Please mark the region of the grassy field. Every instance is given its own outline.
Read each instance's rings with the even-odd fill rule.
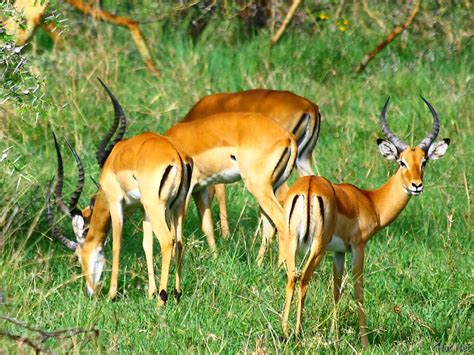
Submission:
[[[255,261],[260,240],[254,234],[257,224],[258,205],[239,183],[230,186],[228,198],[232,237],[218,240],[219,259],[213,260],[202,233],[194,206],[189,210],[185,225],[184,293],[179,304],[170,303],[160,310],[146,296],[146,266],[141,245],[141,213],[135,212],[125,222],[118,301],[107,301],[110,262],[104,273],[102,293],[91,300],[86,296],[77,259],[52,240],[44,217],[46,186],[57,169],[51,131],[69,137],[84,161],[87,175],[96,178],[100,174],[95,159],[96,146],[113,119],[112,106],[95,78],[103,78],[125,108],[129,125],[126,137],[145,131],[163,132],[182,117],[197,99],[208,93],[261,87],[290,90],[319,104],[323,115],[321,135],[313,156],[317,172],[335,182],[346,181],[365,188],[379,187],[397,168],[379,154],[375,140],[381,136],[379,114],[387,95],[393,97],[387,116],[391,128],[408,143],[417,144],[430,130],[433,118],[418,96],[423,95],[433,104],[441,118],[440,138],[451,137],[451,145],[444,159],[427,164],[424,194],[412,200],[397,220],[370,241],[366,260],[365,299],[371,352],[418,352],[473,351],[473,249],[471,220],[473,131],[472,42],[454,43],[448,35],[428,36],[421,23],[395,41],[371,63],[362,76],[351,73],[360,60],[381,38],[380,29],[366,18],[352,19],[348,31],[332,31],[329,26],[314,34],[291,29],[271,52],[268,47],[269,33],[264,31],[248,40],[235,35],[232,21],[215,22],[195,44],[186,35],[184,29],[165,23],[143,27],[162,74],[161,79],[148,75],[125,30],[90,21],[74,22],[68,32],[69,46],[53,52],[45,35],[39,32],[29,56],[33,70],[42,79],[42,102],[36,109],[9,103],[0,106],[1,195],[1,220],[5,234],[0,263],[0,290],[5,298],[0,303],[0,351],[17,352],[19,345],[1,333],[16,334],[39,342],[38,333],[3,319],[10,316],[46,331],[70,328],[97,329],[97,333],[76,334],[70,337],[46,339],[40,347],[60,352],[226,352],[338,352],[361,351],[352,280],[347,276],[342,301],[335,310],[332,300],[332,259],[330,252],[313,277],[305,309],[304,336],[283,341],[280,323],[287,275],[276,267],[277,243],[273,243],[262,268],[257,268]],[[66,194],[72,192],[75,181],[74,164],[63,143],[67,172]],[[455,39],[463,30],[462,9],[452,15]],[[89,177],[80,203],[84,207],[95,188]],[[58,222],[69,235],[73,235],[67,219]],[[106,258],[111,259],[111,244],[106,247]],[[157,266],[160,261],[159,247],[155,245]],[[294,307],[290,319],[292,328],[295,322]]]

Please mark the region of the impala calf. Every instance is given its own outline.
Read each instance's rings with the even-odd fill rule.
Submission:
[[[419,195],[423,190],[423,176],[427,161],[441,158],[448,148],[449,138],[433,143],[438,134],[440,127],[438,115],[429,102],[422,98],[431,111],[434,121],[431,133],[415,148],[410,147],[388,129],[385,116],[389,98],[385,103],[381,116],[382,130],[388,140],[377,139],[379,150],[386,159],[396,161],[399,167],[395,174],[381,187],[375,190],[364,190],[349,184],[334,184],[322,177],[312,176],[300,178],[289,190],[285,202],[285,233],[281,239],[283,245],[281,250],[285,250],[288,281],[286,291],[286,300],[282,320],[283,333],[288,336],[288,316],[297,278],[296,257],[298,250],[307,254],[307,259],[301,271],[299,279],[298,307],[295,334],[299,333],[301,326],[304,301],[312,274],[327,250],[334,251],[333,261],[334,297],[336,304],[341,296],[341,282],[344,270],[345,253],[350,251],[352,255],[352,265],[358,311],[361,342],[364,347],[368,346],[367,330],[363,302],[363,271],[365,246],[374,234],[392,222],[404,208],[412,196]],[[284,262],[284,255],[280,254],[280,262]]]
[[[270,118],[262,114],[254,113],[222,113],[194,121],[179,123],[169,129],[165,134],[178,147],[191,156],[194,163],[191,186],[193,196],[202,220],[202,227],[212,251],[216,252],[210,204],[209,186],[219,183],[231,183],[242,179],[249,192],[255,197],[264,213],[281,234],[283,226],[283,209],[275,194],[278,189],[288,178],[295,163],[297,152],[297,146],[293,135]],[[259,260],[261,261],[267,245],[270,240],[264,239],[259,252]]]
[[[252,112],[266,115],[294,134],[297,142],[298,150],[296,161],[296,167],[300,176],[314,174],[312,167],[312,152],[316,144],[319,134],[321,117],[318,106],[307,99],[288,91],[283,91],[260,89],[256,89],[232,93],[222,93],[209,95],[201,98],[180,122],[188,122],[198,120],[217,113],[240,112]],[[225,187],[221,183],[211,188],[211,200],[214,187],[219,205],[222,235],[225,239],[229,233],[227,213]],[[248,129],[253,129],[249,124]]]

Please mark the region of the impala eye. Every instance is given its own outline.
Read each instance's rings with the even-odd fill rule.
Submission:
[[[405,161],[401,159],[400,158],[399,163],[400,167],[405,168],[407,168],[407,165]]]
[[[427,161],[424,159],[421,163],[422,170],[423,169],[425,169],[426,163]]]

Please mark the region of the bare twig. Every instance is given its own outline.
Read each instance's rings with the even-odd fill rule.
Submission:
[[[41,336],[42,341],[46,341],[50,338],[56,338],[60,339],[77,335],[82,334],[93,333],[96,337],[99,335],[99,331],[95,328],[89,329],[73,328],[54,331],[48,331],[32,326],[12,317],[0,315],[0,319],[4,320],[31,331],[39,333]]]
[[[301,1],[302,0],[293,0],[293,2],[288,12],[288,13],[279,29],[278,30],[272,38],[271,41],[270,47],[274,46],[276,43],[280,38],[284,32],[287,26],[291,20],[297,8]]]
[[[125,17],[119,16],[92,6],[88,3],[86,3],[81,0],[67,0],[68,4],[85,14],[100,20],[112,23],[119,26],[126,27],[129,31],[141,56],[149,70],[158,77],[160,74],[154,64],[152,56],[147,46],[143,35],[140,28],[139,22]]]
[[[376,16],[374,14],[369,8],[368,4],[368,0],[363,0],[362,3],[364,10],[370,18],[374,20],[378,25],[380,27],[381,27],[385,32],[386,28],[383,22]]]
[[[26,344],[29,346],[34,350],[36,354],[40,354],[42,350],[42,348],[38,345],[28,338],[24,336],[21,336],[9,333],[2,330],[0,330],[0,337],[5,337],[10,339],[16,342],[20,345]]]
[[[413,8],[407,19],[406,19],[404,23],[394,28],[390,34],[386,37],[384,41],[377,45],[376,48],[366,55],[360,64],[354,72],[359,73],[363,71],[371,60],[382,50],[407,28],[409,27],[419,11],[420,4],[420,0],[416,0],[415,6]]]

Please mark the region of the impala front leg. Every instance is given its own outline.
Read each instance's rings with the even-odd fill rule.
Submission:
[[[202,230],[206,236],[207,241],[215,259],[218,256],[215,243],[214,231],[213,227],[212,216],[210,208],[210,202],[208,188],[204,188],[200,190],[192,193],[194,199],[201,219],[201,226]]]
[[[230,231],[228,221],[227,215],[226,192],[224,184],[217,184],[212,187],[208,188],[214,188],[216,197],[218,201],[219,209],[220,221],[222,238],[226,240],[229,235]]]
[[[360,332],[360,336],[362,345],[365,349],[369,346],[367,334],[367,330],[365,314],[364,305],[364,295],[363,278],[364,256],[364,246],[352,247],[352,260],[353,276],[355,292],[355,297],[358,309],[358,313]]]
[[[334,252],[333,259],[333,281],[334,287],[333,291],[334,297],[334,304],[337,305],[339,301],[342,294],[342,279],[344,274],[345,264],[345,253],[341,252]]]
[[[109,293],[109,298],[113,299],[117,296],[118,281],[119,263],[121,244],[121,238],[123,223],[122,201],[118,201],[118,202],[110,204],[110,212],[112,224],[113,240],[113,251],[112,270]]]

